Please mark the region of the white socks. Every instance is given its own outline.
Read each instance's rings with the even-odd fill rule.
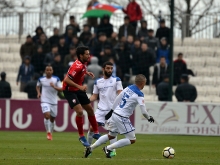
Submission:
[[[93,150],[99,146],[107,142],[108,141],[109,141],[108,135],[104,135],[100,137],[94,144],[90,146],[91,148],[91,150]]]
[[[47,132],[51,132],[50,127],[50,120],[49,119],[45,119],[44,117],[44,124]]]
[[[116,135],[115,139],[110,140],[110,144],[112,144],[116,142],[117,142],[117,137]]]
[[[120,148],[131,144],[130,140],[126,138],[125,138],[123,139],[122,139],[114,143],[107,146],[107,149],[111,151],[114,149]]]
[[[87,134],[87,140],[89,144],[93,144],[92,143],[94,132],[90,132],[90,129]]]
[[[52,134],[54,130],[55,121],[52,123],[50,120],[50,130]]]

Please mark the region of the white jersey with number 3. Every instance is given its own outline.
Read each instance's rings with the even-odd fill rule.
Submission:
[[[136,85],[131,85],[124,89],[120,94],[122,96],[121,101],[120,101],[118,106],[114,109],[114,112],[119,115],[124,117],[128,117],[129,118],[133,113],[137,104],[146,106],[145,105],[144,100],[144,95]]]

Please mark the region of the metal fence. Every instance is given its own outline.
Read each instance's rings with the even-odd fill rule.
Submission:
[[[82,25],[86,23],[87,19],[81,19],[83,13],[69,13],[65,14],[59,13],[38,13],[30,12],[22,13],[12,12],[8,13],[4,12],[0,12],[0,35],[3,36],[13,35],[22,37],[28,34],[34,35],[36,27],[40,25],[44,28],[44,30],[48,36],[52,35],[52,31],[54,27],[58,27],[61,33],[64,32],[65,27],[69,22],[69,16],[73,14],[82,29]],[[219,31],[220,23],[220,15],[207,15],[203,16],[197,15],[184,15],[184,13],[181,17],[175,16],[174,37],[181,38],[187,37],[200,38],[211,38],[218,37],[220,30]],[[123,13],[114,13],[111,18],[110,22],[114,25],[114,31],[117,32],[119,28],[123,23],[123,19],[124,15]],[[145,19],[148,23],[148,28],[151,28],[155,30],[155,32],[158,27],[158,17],[150,15],[145,15]],[[166,24],[169,28],[170,20],[169,15],[165,15],[162,17],[166,20]],[[138,26],[140,27],[140,22]]]

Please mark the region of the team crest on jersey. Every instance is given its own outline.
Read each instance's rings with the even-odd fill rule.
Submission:
[[[73,71],[72,74],[73,77],[76,73],[76,71]]]
[[[76,99],[73,99],[72,102],[75,103],[76,103]]]

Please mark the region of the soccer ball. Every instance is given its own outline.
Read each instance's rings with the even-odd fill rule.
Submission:
[[[170,159],[174,158],[175,154],[175,150],[171,147],[167,147],[163,149],[162,154],[164,158],[169,158]]]

